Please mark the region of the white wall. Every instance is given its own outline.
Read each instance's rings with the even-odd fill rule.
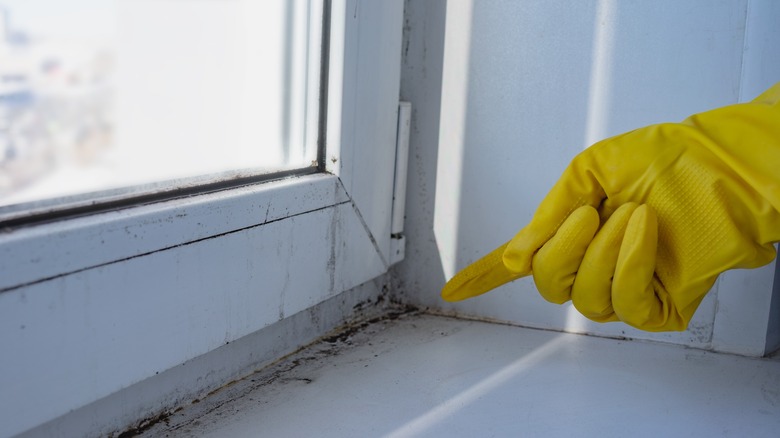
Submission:
[[[397,271],[407,297],[415,303],[461,314],[502,320],[532,326],[608,335],[660,339],[687,345],[763,355],[771,294],[772,266],[757,272],[730,272],[702,304],[687,333],[647,335],[619,323],[600,325],[583,319],[569,305],[555,306],[540,299],[530,278],[522,279],[486,295],[454,305],[443,303],[438,296],[445,279],[514,235],[531,217],[536,207],[574,155],[597,140],[651,123],[680,120],[693,113],[747,99],[780,79],[777,61],[780,31],[770,24],[780,20],[777,4],[770,1],[667,0],[651,2],[629,1],[501,1],[481,2],[463,0],[447,2],[407,2],[402,98],[414,105],[406,231],[408,235],[407,258]],[[725,312],[736,315],[731,321],[715,318]],[[739,300],[741,294],[749,294],[750,300]]]

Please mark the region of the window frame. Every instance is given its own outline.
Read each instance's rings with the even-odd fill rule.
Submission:
[[[331,0],[331,14],[327,109],[327,125],[320,125],[327,139],[321,158],[324,172],[176,197],[0,231],[0,346],[17,359],[0,361],[0,386],[9,389],[0,395],[0,412],[13,421],[1,422],[0,435],[13,435],[36,427],[293,315],[387,272],[390,266],[392,201],[404,1],[371,2],[356,0]],[[148,310],[134,314],[121,302],[143,305]],[[211,290],[208,285],[230,284],[226,290]],[[131,355],[132,365],[116,360]],[[50,369],[45,378],[35,370]],[[163,266],[159,260],[176,261]]]

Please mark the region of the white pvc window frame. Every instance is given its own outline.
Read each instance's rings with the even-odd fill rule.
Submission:
[[[393,181],[404,1],[332,0],[331,15],[327,126],[324,172],[117,209],[0,232],[0,348],[5,352],[0,363],[0,436],[15,435],[56,418],[290,316],[386,272],[390,260]]]

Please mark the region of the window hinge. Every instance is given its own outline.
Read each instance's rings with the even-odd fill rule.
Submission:
[[[409,147],[409,140],[411,124],[411,102],[403,102],[399,102],[396,143],[395,166],[392,210],[391,229],[391,244],[390,263],[394,264],[404,259],[405,245],[405,238],[403,234],[407,178]]]

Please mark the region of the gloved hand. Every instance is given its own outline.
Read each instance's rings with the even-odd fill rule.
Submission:
[[[780,82],[749,103],[734,105],[694,115],[682,122],[653,125],[599,142],[577,156],[542,202],[530,223],[508,242],[460,272],[446,284],[441,294],[445,300],[456,301],[479,295],[512,280],[531,274],[541,295],[550,302],[563,303],[569,300],[586,317],[601,322],[621,320],[632,326],[649,331],[684,330],[698,306],[721,272],[734,268],[753,268],[766,264],[775,257],[774,242],[780,241]]]

